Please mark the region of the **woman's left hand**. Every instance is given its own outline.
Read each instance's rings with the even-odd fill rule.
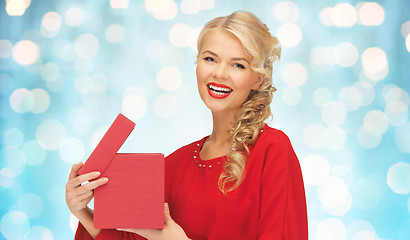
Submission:
[[[171,218],[169,208],[167,203],[165,203],[164,206],[164,228],[162,229],[117,229],[117,230],[130,232],[135,233],[150,240],[184,240],[189,239],[182,228]]]

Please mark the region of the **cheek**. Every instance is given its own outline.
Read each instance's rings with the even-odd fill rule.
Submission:
[[[205,80],[207,76],[207,72],[206,67],[202,64],[198,63],[196,69],[196,73],[197,81],[200,82]]]

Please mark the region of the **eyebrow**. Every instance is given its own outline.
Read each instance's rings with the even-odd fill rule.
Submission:
[[[246,63],[250,64],[248,60],[245,58],[238,57],[234,58],[231,58],[231,60],[236,61],[242,60],[248,62]],[[218,57],[219,56],[215,53],[209,50],[204,51],[202,54],[207,53],[208,53],[214,56]]]

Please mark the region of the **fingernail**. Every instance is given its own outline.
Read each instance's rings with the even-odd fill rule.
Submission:
[[[96,172],[95,175],[95,176],[99,176],[100,174],[100,172]]]
[[[104,178],[106,177],[102,178],[101,180],[103,183],[108,182],[108,178]]]
[[[169,209],[168,203],[165,203],[164,205],[164,209],[167,210]]]

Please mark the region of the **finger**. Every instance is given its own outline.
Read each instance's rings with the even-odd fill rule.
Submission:
[[[69,179],[72,179],[78,176],[78,172],[79,170],[83,165],[83,163],[81,162],[78,163],[73,165],[71,171],[69,175]]]
[[[158,235],[159,231],[161,231],[162,230],[154,229],[121,229],[124,231],[132,232],[137,234],[148,239],[153,238],[153,236]]]
[[[80,202],[83,206],[87,206],[88,204],[94,196],[93,194],[88,197],[84,199]]]
[[[101,174],[98,172],[89,172],[91,173],[84,174],[76,177],[68,181],[70,182],[66,183],[71,187],[75,187],[78,186],[87,181],[97,178]]]
[[[168,203],[165,203],[164,206],[164,221],[166,225],[168,223],[166,222],[173,221],[173,219],[171,217]]]
[[[108,182],[108,178],[104,177],[99,179],[98,179],[83,185],[81,187],[80,186],[76,192],[78,194],[82,194],[92,190],[98,187],[107,183]]]

